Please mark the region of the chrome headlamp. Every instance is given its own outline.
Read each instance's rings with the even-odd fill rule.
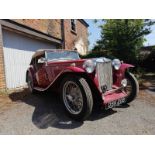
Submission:
[[[83,65],[83,67],[86,71],[87,73],[91,73],[95,70],[96,64],[96,62],[90,59],[91,60],[86,60]]]
[[[121,65],[121,61],[118,59],[114,59],[112,62],[112,64],[116,70],[120,70],[119,69]]]

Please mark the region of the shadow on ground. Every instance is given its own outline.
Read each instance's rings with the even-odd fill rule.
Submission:
[[[32,106],[36,108],[35,109],[32,115],[32,121],[34,125],[41,129],[45,129],[49,127],[53,127],[63,129],[72,129],[77,128],[83,125],[83,122],[79,122],[75,121],[68,117],[66,113],[62,104],[60,103],[59,94],[51,92],[42,93],[34,94],[36,95],[30,94],[30,92],[26,89],[22,90],[24,91],[15,92],[9,95],[12,101],[16,102],[19,101],[22,103],[24,103]],[[99,110],[94,110],[92,114],[89,118],[88,121],[92,121],[106,117],[113,114],[117,112],[111,109],[106,111],[97,109]]]

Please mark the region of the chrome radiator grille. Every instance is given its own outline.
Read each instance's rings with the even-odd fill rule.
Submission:
[[[97,74],[99,83],[99,87],[100,91],[102,91],[101,88],[101,86],[105,86],[106,84],[107,90],[110,90],[112,87],[113,80],[112,71],[112,66],[111,61],[107,61],[109,62],[101,62],[97,63],[97,69],[96,67],[97,71]]]

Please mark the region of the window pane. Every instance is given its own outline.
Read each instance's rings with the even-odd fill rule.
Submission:
[[[54,60],[52,61],[57,60],[72,60],[79,59],[79,56],[77,52],[71,51],[65,51],[61,52],[47,52],[47,59],[50,60]]]
[[[76,31],[76,20],[75,19],[71,19],[71,29],[74,31]]]

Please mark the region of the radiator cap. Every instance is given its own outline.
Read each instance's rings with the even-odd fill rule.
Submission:
[[[101,63],[106,62],[112,61],[110,59],[103,57],[99,58],[97,58],[96,61],[97,62]]]

